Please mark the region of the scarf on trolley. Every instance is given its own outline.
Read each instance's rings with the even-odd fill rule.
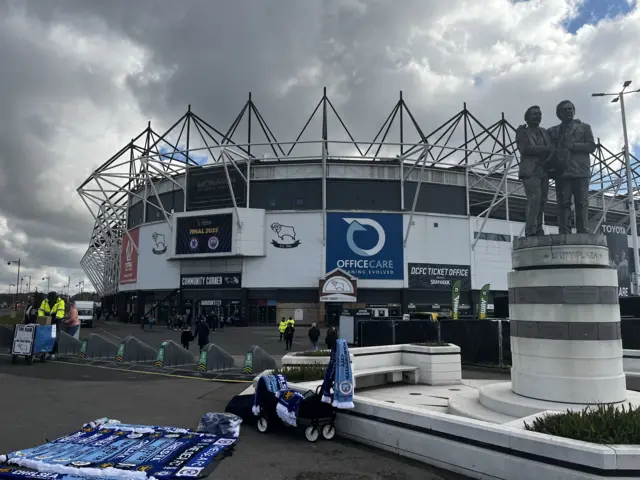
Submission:
[[[261,384],[265,387],[266,391],[275,394],[281,390],[287,388],[287,382],[285,377],[280,374],[275,375],[266,375],[259,377],[255,390],[254,399],[254,406],[252,407],[252,411],[255,416],[261,415],[261,403],[263,400],[261,397]]]
[[[322,402],[329,403],[334,407],[340,409],[347,409],[354,408],[353,397],[354,386],[348,344],[344,339],[338,339],[335,343],[332,351],[322,387]]]
[[[276,412],[279,418],[286,424],[292,426],[297,426],[297,421],[298,411],[301,403],[304,399],[304,396],[296,391],[285,388],[276,393],[276,397],[278,398],[278,402],[276,406]]]

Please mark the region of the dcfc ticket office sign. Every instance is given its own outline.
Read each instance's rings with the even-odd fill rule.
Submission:
[[[403,222],[401,214],[360,214],[350,212],[346,213],[327,213],[326,273],[338,268],[359,279],[396,280],[402,280],[404,276]]]
[[[460,290],[465,291],[471,290],[471,277],[469,265],[436,264],[416,263],[408,263],[408,285],[410,289],[437,290],[452,290],[455,281],[460,280]]]

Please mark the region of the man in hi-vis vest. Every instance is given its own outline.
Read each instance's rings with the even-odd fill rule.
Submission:
[[[51,316],[51,325],[55,325],[56,329],[56,339],[51,352],[51,358],[55,360],[55,355],[57,354],[60,325],[65,313],[65,303],[63,299],[58,297],[58,294],[52,290],[42,302],[38,310],[38,317],[44,317]]]

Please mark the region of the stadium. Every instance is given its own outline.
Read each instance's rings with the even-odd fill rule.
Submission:
[[[489,316],[498,300],[507,297],[511,239],[523,234],[525,206],[524,188],[517,178],[518,159],[514,130],[522,121],[512,123],[501,114],[490,124],[477,117],[466,107],[430,133],[424,131],[401,95],[371,141],[355,140],[325,91],[294,140],[278,141],[251,96],[230,126],[223,132],[189,109],[167,131],[158,133],[149,125],[100,167],[77,190],[96,222],[81,266],[108,308],[122,317],[129,311],[137,318],[152,310],[160,322],[172,312],[214,311],[223,317],[234,316],[239,324],[274,324],[281,316],[291,316],[305,324],[334,322],[344,310],[365,311],[375,317],[397,317],[410,312],[438,312],[446,317],[452,307],[452,283],[461,280],[460,316],[475,317],[481,288],[489,284]],[[607,233],[612,263],[618,269],[621,296],[628,295],[633,267],[623,152],[610,150],[599,142],[593,155],[589,215],[593,230]],[[555,190],[552,182],[544,215],[545,233],[557,233]],[[638,161],[632,156],[634,177]]]

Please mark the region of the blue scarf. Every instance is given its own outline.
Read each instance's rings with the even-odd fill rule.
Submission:
[[[299,408],[301,403],[304,399],[303,395],[297,392],[285,388],[279,391],[276,395],[278,399],[278,403],[276,407],[276,412],[281,420],[286,424],[292,426],[297,426],[297,417]]]
[[[354,388],[349,351],[347,342],[343,339],[338,339],[335,343],[332,349],[330,359],[322,386],[322,402],[331,403],[333,407],[340,409],[345,409],[354,408],[353,399],[353,394]],[[333,397],[331,392],[333,389]]]
[[[255,390],[254,399],[254,406],[252,407],[252,411],[256,416],[260,415],[261,411],[260,405],[262,400],[260,397],[260,388],[261,382],[265,386],[267,391],[274,394],[283,389],[287,389],[287,382],[285,377],[280,374],[275,375],[266,375],[259,377]]]

